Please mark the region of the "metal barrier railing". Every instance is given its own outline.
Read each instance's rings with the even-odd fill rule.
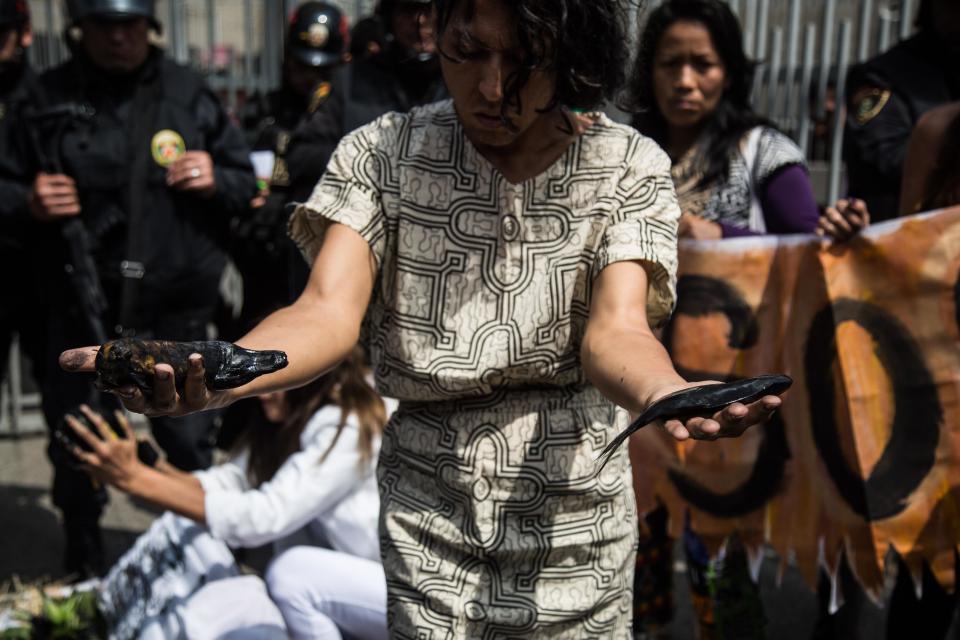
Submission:
[[[744,27],[744,46],[749,56],[760,62],[754,86],[755,106],[795,139],[810,159],[820,202],[832,202],[839,198],[843,175],[842,148],[844,129],[844,81],[849,66],[883,51],[912,32],[915,0],[728,0]],[[157,16],[165,23],[160,43],[173,59],[203,71],[212,87],[221,93],[233,109],[240,97],[279,86],[285,18],[299,3],[295,0],[157,0]],[[0,435],[42,429],[42,420],[37,420],[38,394],[24,394],[19,352],[14,345],[9,372],[0,389]],[[38,70],[53,66],[67,59],[68,51],[63,39],[64,28],[63,3],[53,0],[30,0],[36,40],[29,53],[31,61]],[[353,21],[372,12],[376,0],[331,0]],[[824,121],[827,125],[821,157],[814,157],[814,120]],[[660,2],[651,0],[646,6],[653,8]]]

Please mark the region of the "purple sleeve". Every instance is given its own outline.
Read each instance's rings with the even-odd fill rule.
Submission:
[[[812,233],[816,228],[819,217],[819,210],[816,204],[808,174],[802,165],[791,165],[775,173],[766,183],[760,195],[760,202],[763,212],[768,234]],[[742,228],[722,223],[723,237],[735,237],[761,234]]]
[[[752,231],[749,229],[737,226],[729,223],[719,222],[722,232],[722,238],[741,237],[759,235],[763,235],[758,232]]]

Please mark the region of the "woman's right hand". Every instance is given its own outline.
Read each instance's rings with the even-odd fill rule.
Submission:
[[[826,209],[821,216],[816,231],[817,235],[830,238],[837,242],[848,241],[870,225],[870,215],[866,204],[863,200],[855,199],[841,199],[833,206]]]
[[[207,388],[204,378],[205,372],[202,356],[196,353],[190,355],[188,359],[189,364],[183,394],[178,393],[175,386],[174,370],[170,365],[161,363],[154,366],[154,390],[149,398],[138,388],[133,385],[106,390],[117,395],[127,410],[149,416],[180,416],[195,412],[227,406],[234,400],[229,390],[221,391],[213,391]],[[67,372],[88,373],[95,371],[95,360],[99,347],[93,346],[64,351],[60,356],[59,361],[61,368]]]

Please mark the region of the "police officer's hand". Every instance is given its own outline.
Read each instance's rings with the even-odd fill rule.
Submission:
[[[268,185],[262,187],[251,201],[249,205],[251,209],[259,209],[265,205],[270,194],[270,189]]]
[[[835,241],[843,241],[848,240],[856,235],[868,226],[870,222],[870,215],[865,202],[858,199],[841,199],[832,207],[828,207],[821,216],[816,231],[817,235],[831,238]]]
[[[194,353],[190,355],[188,361],[189,365],[184,386],[183,394],[178,393],[175,384],[174,370],[169,364],[157,363],[154,369],[154,384],[152,392],[149,397],[135,386],[107,389],[117,395],[127,410],[149,416],[180,416],[203,410],[225,407],[235,399],[229,391],[212,391],[206,386],[204,365],[202,355]],[[96,356],[99,350],[99,345],[80,348],[70,349],[61,353],[59,363],[64,371],[75,373],[93,373],[96,369]]]
[[[722,229],[718,223],[707,220],[697,215],[689,213],[683,213],[679,221],[678,236],[682,238],[689,238],[699,240],[718,239],[722,238]]]
[[[172,188],[181,191],[195,193],[203,197],[210,197],[215,193],[216,187],[213,163],[211,156],[206,151],[188,151],[168,167],[167,184]]]
[[[79,196],[75,182],[71,177],[63,174],[55,174],[39,173],[36,177],[28,201],[31,214],[37,219],[46,222],[78,215],[81,211]]]

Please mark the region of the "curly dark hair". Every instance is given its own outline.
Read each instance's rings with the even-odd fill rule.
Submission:
[[[704,142],[698,162],[702,175],[701,183],[708,183],[727,172],[731,153],[746,132],[758,125],[773,126],[770,122],[755,113],[749,101],[756,64],[747,58],[742,45],[742,32],[739,22],[726,3],[719,0],[669,0],[650,14],[640,42],[640,49],[624,107],[635,114],[633,124],[642,133],[652,138],[662,146],[667,146],[667,124],[656,103],[653,80],[656,52],[662,38],[667,30],[677,21],[691,21],[701,23],[709,32],[713,46],[723,63],[728,84],[716,109],[705,126],[702,134]]]
[[[549,69],[556,71],[557,83],[555,95],[544,110],[549,110],[559,105],[575,110],[593,110],[609,100],[613,100],[625,83],[630,54],[628,47],[628,9],[632,6],[640,7],[644,0],[502,0],[515,12],[518,40],[523,52],[520,69],[505,81],[502,111],[505,117],[508,108],[521,109],[519,93],[534,70]],[[466,16],[472,16],[475,9],[475,0],[434,0],[437,13],[437,37],[440,42],[456,9],[465,3]],[[441,55],[454,62],[460,62],[455,53],[440,49]]]

